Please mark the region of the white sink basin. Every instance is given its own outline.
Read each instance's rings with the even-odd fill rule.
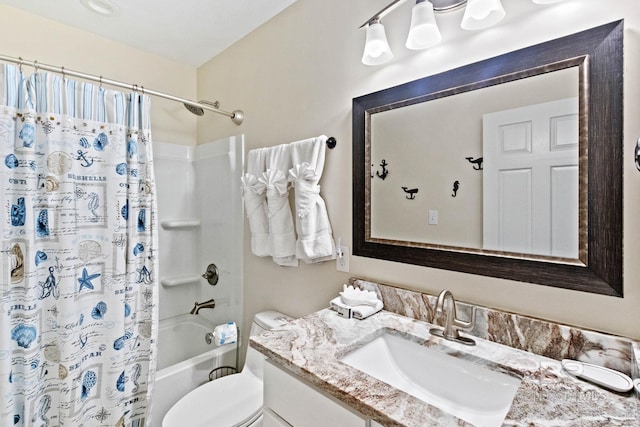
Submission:
[[[437,345],[423,346],[407,338],[386,332],[385,333],[352,352],[341,358],[342,362],[432,405],[452,415],[478,426],[501,426],[522,379],[446,353],[446,347]],[[479,358],[478,363],[488,363]]]

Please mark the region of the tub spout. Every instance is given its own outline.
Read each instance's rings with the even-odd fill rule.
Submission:
[[[211,308],[211,309],[215,308],[215,302],[214,298],[209,300],[201,303],[196,302],[195,301],[194,306],[190,312],[190,314],[198,314],[200,309],[207,308]]]

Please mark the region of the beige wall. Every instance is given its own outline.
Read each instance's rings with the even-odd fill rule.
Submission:
[[[434,293],[449,288],[458,299],[564,323],[640,338],[640,264],[636,255],[640,249],[640,220],[638,214],[640,199],[640,173],[635,170],[632,154],[640,129],[640,75],[637,70],[640,57],[640,6],[636,0],[605,2],[598,0],[571,0],[543,7],[524,0],[502,0],[509,17],[499,26],[478,34],[456,29],[462,14],[455,12],[439,16],[444,39],[438,47],[425,51],[411,52],[403,47],[412,2],[407,2],[384,20],[395,57],[392,62],[376,68],[360,64],[365,32],[357,28],[389,0],[300,0],[281,14],[203,66],[198,71],[198,96],[218,100],[230,109],[243,108],[247,116],[246,122],[239,128],[222,120],[199,121],[198,142],[204,142],[228,135],[245,133],[247,149],[288,142],[320,134],[337,137],[338,147],[327,153],[326,166],[321,185],[336,236],[351,245],[351,98],[377,90],[622,18],[625,22],[625,124],[624,197],[625,298],[614,298],[530,284],[351,256],[351,274],[336,273],[334,263],[286,268],[277,267],[272,261],[255,257],[249,253],[249,233],[245,225],[245,321],[261,309],[277,309],[295,316],[300,316],[325,307],[350,275],[371,278],[413,289]]]
[[[0,53],[74,70],[132,84],[137,84],[155,90],[190,99],[196,98],[196,71],[194,67],[167,60],[155,55],[143,52],[120,43],[46,19],[0,4]],[[154,97],[151,106],[152,132],[154,141],[187,145],[196,145],[196,118],[181,105],[175,102]]]

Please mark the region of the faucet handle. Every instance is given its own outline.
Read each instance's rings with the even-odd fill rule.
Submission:
[[[455,327],[458,329],[465,331],[470,331],[474,328],[475,324],[476,314],[476,308],[474,305],[472,308],[471,319],[468,321],[463,321],[457,318],[454,318],[453,322]]]

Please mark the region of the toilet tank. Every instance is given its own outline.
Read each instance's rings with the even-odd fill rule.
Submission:
[[[255,314],[250,331],[250,336],[258,335],[263,332],[286,324],[294,319],[291,317],[276,311],[266,311]],[[261,353],[249,346],[247,348],[244,370],[248,370],[259,378],[263,379],[262,370],[263,362],[265,358]]]

